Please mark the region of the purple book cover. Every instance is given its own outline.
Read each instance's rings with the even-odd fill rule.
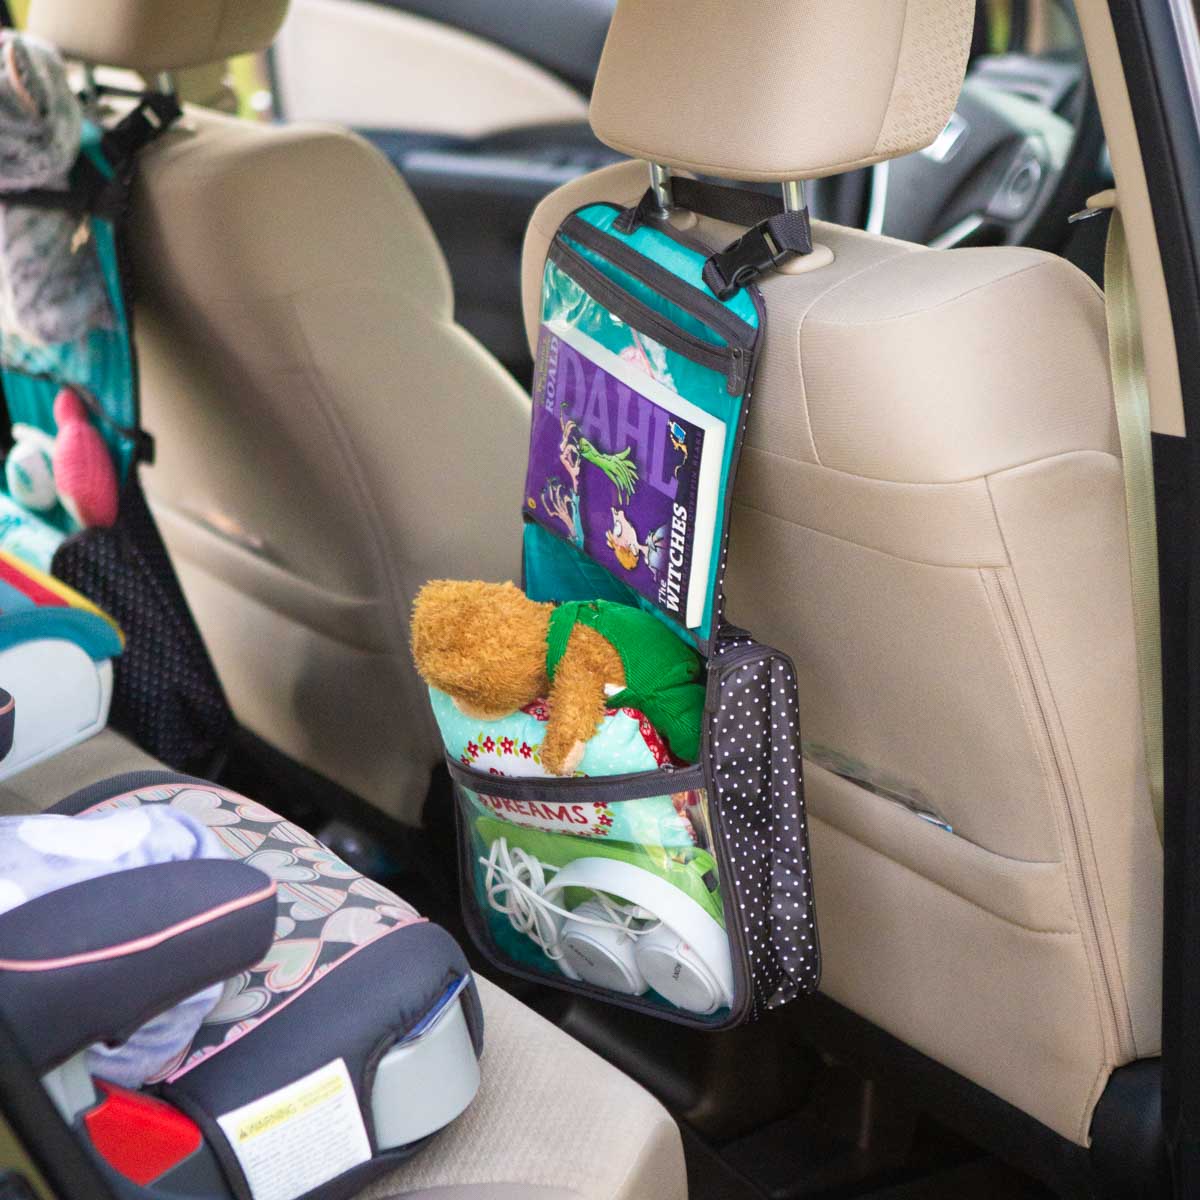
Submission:
[[[542,326],[539,342],[525,503],[527,514],[556,535],[571,543],[684,624],[698,624],[702,611],[711,544],[715,502],[699,503],[702,478],[707,485],[712,466],[704,463],[706,448],[719,465],[724,426],[646,373],[645,365],[612,353],[572,328]],[[699,591],[689,610],[689,593]]]

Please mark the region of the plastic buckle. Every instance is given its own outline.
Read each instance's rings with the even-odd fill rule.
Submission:
[[[710,255],[703,270],[704,281],[719,299],[726,300],[732,297],[737,291],[763,274],[779,267],[795,256],[796,251],[780,246],[772,236],[768,221],[754,226],[723,250]]]

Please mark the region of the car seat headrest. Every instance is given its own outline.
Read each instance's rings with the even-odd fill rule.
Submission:
[[[733,179],[775,181],[824,176],[908,153],[930,144],[950,118],[964,77],[974,20],[975,0],[675,0],[619,0],[605,45],[591,103],[590,121],[598,138],[619,151],[674,167]]]
[[[66,57],[79,59],[90,64],[125,68],[148,74],[207,64],[237,54],[264,49],[273,40],[286,13],[288,0],[189,0],[185,5],[177,0],[31,0],[26,29],[56,45]]]

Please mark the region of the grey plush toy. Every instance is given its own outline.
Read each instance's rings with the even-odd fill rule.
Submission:
[[[6,203],[0,206],[0,328],[44,344],[73,342],[95,327],[112,327],[114,321],[95,248],[78,216],[65,211]],[[83,110],[68,83],[64,62],[52,47],[30,36],[6,30],[0,36],[0,190],[67,189],[69,172],[79,153]]]

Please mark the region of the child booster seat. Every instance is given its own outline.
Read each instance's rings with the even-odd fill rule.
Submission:
[[[119,1195],[284,1200],[347,1197],[409,1157],[466,1108],[477,1090],[483,1030],[477,991],[461,950],[447,932],[423,919],[398,896],[356,872],[299,827],[252,801],[208,783],[164,770],[117,777],[78,792],[49,811],[69,816],[167,804],[208,826],[230,856],[132,868],[51,891],[0,916],[0,1010],[56,1102]],[[188,994],[226,979],[221,999],[187,1049],[148,1087],[132,1092],[89,1077],[83,1052],[95,1041],[119,1041]]]
[[[35,38],[0,30],[0,377],[10,433],[0,498],[0,551],[64,582],[109,613],[125,635],[124,654],[105,670],[104,707],[111,693],[111,724],[156,757],[176,769],[203,769],[222,748],[232,725],[231,714],[143,497],[137,474],[139,463],[152,461],[153,442],[139,424],[138,377],[122,231],[139,151],[179,118],[179,105],[168,93],[124,94],[124,115],[102,123],[101,92],[93,87],[81,100],[72,93],[58,52]],[[69,678],[49,673],[15,681],[18,712],[49,711],[70,700]]]

